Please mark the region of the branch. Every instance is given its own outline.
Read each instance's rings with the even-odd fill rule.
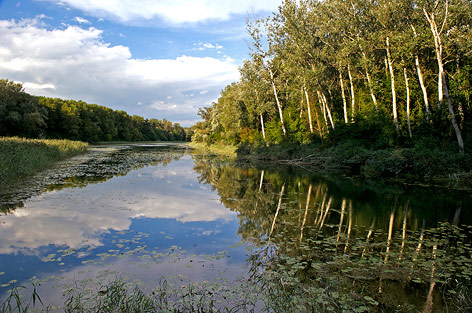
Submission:
[[[445,13],[444,20],[440,31],[439,32],[439,36],[442,33],[446,24],[448,13],[448,0],[446,0],[446,4]]]

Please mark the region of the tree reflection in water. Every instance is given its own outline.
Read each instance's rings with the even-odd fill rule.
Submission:
[[[451,190],[437,190],[422,188],[407,188],[400,185],[355,182],[348,179],[330,179],[296,172],[290,168],[274,170],[241,167],[199,155],[194,157],[196,169],[202,182],[210,184],[218,193],[226,207],[238,213],[240,235],[243,241],[253,246],[249,261],[252,281],[258,284],[274,310],[327,311],[357,310],[361,311],[446,311],[453,312],[470,310],[472,304],[470,290],[472,273],[471,220],[464,212],[471,209],[470,196],[454,194]]]

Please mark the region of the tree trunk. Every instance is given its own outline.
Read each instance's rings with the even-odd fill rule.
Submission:
[[[425,105],[426,113],[426,120],[429,124],[430,120],[430,112],[428,98],[427,91],[425,86],[423,77],[419,61],[419,57],[417,53],[415,53],[415,63],[417,71],[419,81],[421,89],[422,89],[423,97]],[[411,24],[410,25],[413,31],[415,39],[417,35],[415,27]]]
[[[264,123],[263,116],[264,115],[260,114],[261,126],[263,138],[264,140],[266,139],[265,132]]]
[[[319,118],[318,111],[317,113],[316,107],[314,107],[314,111],[317,125],[319,133],[320,139],[323,140],[323,135],[321,123],[320,124]]]
[[[406,91],[406,98],[407,96],[406,102],[407,120],[409,135],[410,138],[412,138],[411,124],[410,115],[410,95],[409,82],[408,78],[407,71],[406,67],[403,68],[404,72],[404,75]]]
[[[433,35],[438,66],[439,72],[438,84],[438,88],[442,86],[442,93],[439,93],[439,104],[443,103],[443,94],[446,99],[451,122],[456,135],[459,147],[459,152],[464,155],[464,143],[462,137],[461,131],[456,121],[456,120],[451,98],[449,94],[443,62],[442,57],[442,45],[440,33],[438,30],[437,25],[434,18],[434,13],[430,14],[424,8],[423,10],[425,15],[430,25],[430,28]],[[445,21],[447,17],[447,13],[448,3],[446,0],[446,6]],[[439,80],[442,83],[439,86]]]
[[[347,106],[345,95],[344,86],[342,75],[341,66],[339,69],[339,75],[341,91],[342,98],[343,102],[343,106],[344,118],[346,124],[348,123]]]
[[[355,108],[355,99],[354,88],[353,81],[350,69],[350,65],[348,63],[348,75],[350,80],[351,92],[351,101],[352,111],[351,122],[354,122]]]
[[[367,58],[364,51],[361,48],[364,64],[364,68],[370,91],[372,100],[374,104],[376,110],[378,110],[378,107],[376,98],[373,90],[372,83],[368,69],[367,64]]]
[[[427,122],[430,122],[431,118],[430,117],[430,112],[428,99],[427,90],[425,86],[423,77],[419,62],[419,58],[418,55],[415,55],[415,61],[418,77],[422,92],[425,105],[426,113],[426,118]]]
[[[322,99],[325,107],[328,114],[329,119],[333,130],[335,129],[334,123],[332,117],[331,112],[330,110],[325,96],[324,93],[321,93]]]
[[[459,148],[459,152],[464,155],[464,144],[462,136],[461,131],[456,121],[454,110],[452,105],[452,101],[447,86],[445,73],[443,67],[441,70],[441,79],[443,82],[442,86],[443,86],[444,93],[448,105],[448,109],[450,117],[451,123],[455,132],[457,139]]]
[[[323,100],[322,99],[321,94],[318,90],[317,92],[318,98],[319,99],[319,103],[323,113],[324,120],[326,127],[328,134],[329,132],[329,128],[327,118],[326,111]]]
[[[307,87],[304,87],[304,91],[306,99],[307,104],[307,108],[309,121],[310,132],[312,133],[314,132],[313,129],[311,113],[311,110],[309,98],[306,88]]]
[[[393,116],[396,129],[397,135],[399,134],[399,127],[397,111],[396,102],[395,81],[393,66],[390,53],[389,44],[389,37],[386,37],[386,45],[387,59],[390,75],[391,82],[392,98],[392,104]]]
[[[269,67],[269,70],[271,78],[271,82],[273,89],[274,94],[278,108],[280,118],[281,122],[281,127],[283,131],[284,135],[286,135],[286,130],[284,125],[282,108],[279,101],[275,85],[274,80],[273,73],[271,69]]]
[[[387,57],[384,58],[385,68],[385,73],[388,78],[389,75],[389,69],[388,64]]]

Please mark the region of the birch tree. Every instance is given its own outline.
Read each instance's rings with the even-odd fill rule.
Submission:
[[[464,142],[462,137],[462,133],[457,123],[451,97],[446,79],[446,75],[443,58],[443,51],[444,31],[446,31],[449,14],[449,0],[442,1],[436,0],[433,6],[429,8],[425,6],[423,10],[425,17],[429,24],[434,43],[435,50],[438,67],[438,112],[445,98],[447,103],[450,120],[456,136],[459,148],[459,153],[464,154]]]

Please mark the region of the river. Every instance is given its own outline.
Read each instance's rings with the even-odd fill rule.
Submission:
[[[35,288],[45,306],[61,311],[71,295],[93,296],[113,281],[122,280],[137,285],[147,293],[164,282],[176,293],[191,286],[216,297],[215,308],[230,307],[235,311],[356,311],[453,312],[470,309],[472,266],[471,252],[472,198],[470,194],[446,189],[406,185],[381,181],[366,181],[355,178],[329,176],[303,169],[237,161],[197,153],[184,144],[123,144],[91,147],[90,152],[65,161],[18,186],[0,192],[0,295],[4,300],[12,286],[24,286],[28,292]],[[173,301],[179,306],[179,295]]]

